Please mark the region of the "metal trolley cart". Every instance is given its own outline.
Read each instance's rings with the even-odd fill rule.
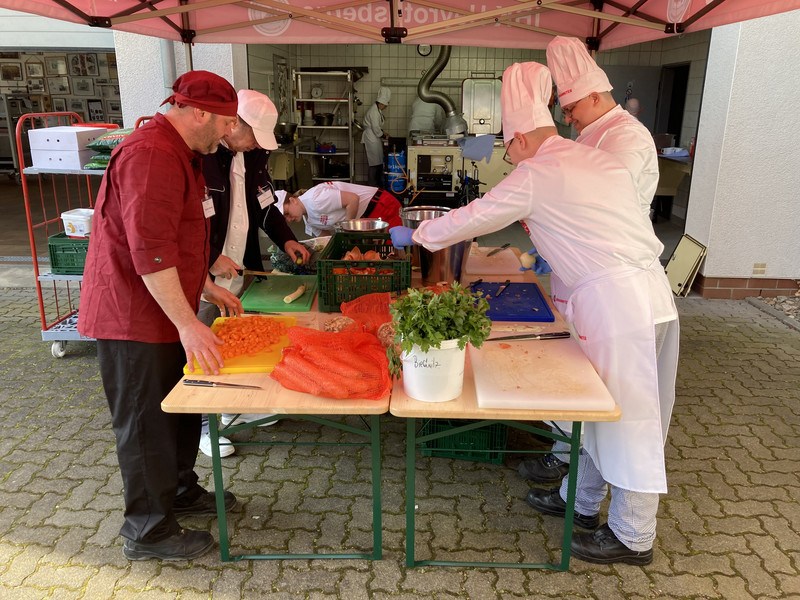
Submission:
[[[63,232],[62,212],[78,208],[92,208],[103,170],[64,169],[42,169],[26,165],[28,153],[24,151],[27,145],[27,132],[32,129],[57,126],[88,125],[116,129],[116,125],[83,123],[78,114],[70,112],[31,113],[21,116],[16,127],[16,146],[20,169],[24,200],[42,328],[42,340],[52,342],[51,353],[56,358],[64,357],[68,340],[93,340],[80,335],[77,330],[78,306],[88,239],[69,239]],[[50,271],[40,269],[40,253],[45,247],[49,251]]]

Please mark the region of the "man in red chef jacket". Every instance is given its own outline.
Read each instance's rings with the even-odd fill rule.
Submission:
[[[176,519],[180,515],[216,513],[214,495],[201,487],[194,469],[200,431],[200,415],[163,413],[159,404],[181,378],[184,363],[197,361],[206,373],[218,373],[223,361],[218,346],[223,342],[196,318],[201,292],[234,314],[242,314],[241,303],[233,294],[213,284],[208,274],[208,218],[213,209],[201,172],[200,155],[216,152],[220,139],[230,131],[237,118],[237,94],[225,79],[205,71],[193,71],[180,76],[173,85],[174,94],[164,101],[172,106],[132,133],[113,153],[99,190],[84,277],[78,326],[81,335],[96,337],[100,371],[111,414],[124,490],[125,512],[123,554],[130,560],[148,559],[183,560],[198,557],[211,548],[214,540],[209,532],[183,529]],[[235,496],[225,492],[226,509],[236,504]]]

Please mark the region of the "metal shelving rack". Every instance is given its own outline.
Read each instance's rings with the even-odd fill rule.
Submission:
[[[296,157],[307,158],[311,164],[313,182],[338,180],[351,182],[354,175],[354,95],[353,91],[354,75],[352,70],[330,71],[313,71],[293,70],[295,86],[293,102],[295,114],[299,113],[298,138],[314,137],[314,141],[310,150],[307,143],[299,143],[296,149]],[[315,113],[334,113],[333,123],[329,125],[304,124],[304,109],[313,104]],[[331,159],[345,159],[348,167],[347,177],[331,175]],[[318,152],[318,144],[325,142],[336,146],[336,152]],[[322,90],[321,95],[316,96],[311,93],[316,88]],[[331,93],[341,89],[341,93]],[[321,139],[322,135],[329,139]],[[341,124],[336,118],[341,118]]]
[[[0,94],[0,172],[5,172],[13,179],[19,180],[19,162],[17,158],[17,145],[14,138],[16,117],[10,109],[7,94]]]
[[[77,330],[78,308],[82,275],[61,275],[40,269],[38,246],[47,247],[48,237],[63,230],[62,212],[77,208],[92,208],[96,192],[92,182],[100,183],[96,176],[103,176],[104,170],[44,170],[25,165],[23,149],[23,138],[27,131],[39,127],[79,125],[84,124],[75,112],[58,113],[31,113],[21,116],[16,127],[16,147],[19,160],[25,208],[41,321],[43,341],[52,341],[51,352],[55,358],[64,357],[68,340],[94,340],[80,335]],[[52,292],[52,296],[45,296],[47,291]]]

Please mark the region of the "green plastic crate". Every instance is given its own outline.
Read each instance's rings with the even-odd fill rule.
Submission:
[[[70,238],[63,232],[48,237],[48,247],[52,274],[71,275],[82,275],[84,270],[85,263],[88,250],[89,238]]]
[[[494,423],[450,436],[421,443],[423,456],[443,457],[481,462],[499,465],[503,464],[504,452],[484,452],[491,449],[505,450],[508,433],[508,426],[501,423]],[[430,419],[423,426],[418,435],[422,436],[440,432],[475,422],[468,420]]]
[[[411,266],[410,255],[402,260],[361,261],[343,260],[344,254],[355,246],[363,253],[371,250],[375,251],[384,259],[394,251],[389,233],[359,232],[336,232],[323,250],[316,264],[318,284],[318,305],[320,312],[338,312],[342,302],[347,302],[366,294],[380,292],[402,292],[411,286]],[[348,271],[352,268],[376,268],[376,274],[352,274]],[[347,274],[335,273],[335,269],[348,270]],[[380,270],[386,271],[381,275]]]

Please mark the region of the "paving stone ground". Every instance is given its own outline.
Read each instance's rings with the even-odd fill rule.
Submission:
[[[121,552],[122,499],[113,436],[97,367],[95,344],[70,341],[63,359],[52,358],[50,344],[42,341],[35,289],[27,288],[0,288],[0,571],[0,599],[180,600],[262,598],[280,600],[437,599],[509,600],[523,598],[585,599],[749,599],[800,598],[800,485],[798,454],[800,435],[800,331],[746,301],[679,299],[682,339],[677,400],[667,446],[669,493],[661,499],[654,563],[648,567],[596,566],[573,559],[569,573],[509,569],[440,567],[406,568],[404,561],[404,423],[390,416],[383,417],[384,560],[297,560],[220,562],[218,549],[192,562],[126,561]],[[371,546],[370,459],[368,449],[309,446],[242,447],[224,462],[226,482],[240,500],[229,519],[233,551],[364,551]],[[419,459],[417,548],[420,557],[517,561],[555,560],[559,556],[561,521],[533,513],[523,501],[528,485],[515,474],[520,455],[508,455],[504,466],[425,456]],[[271,428],[237,433],[236,440],[349,441],[349,435],[307,422],[285,420]],[[191,518],[184,525],[217,533],[215,518]],[[202,479],[210,486],[210,460],[200,454],[197,467]]]

